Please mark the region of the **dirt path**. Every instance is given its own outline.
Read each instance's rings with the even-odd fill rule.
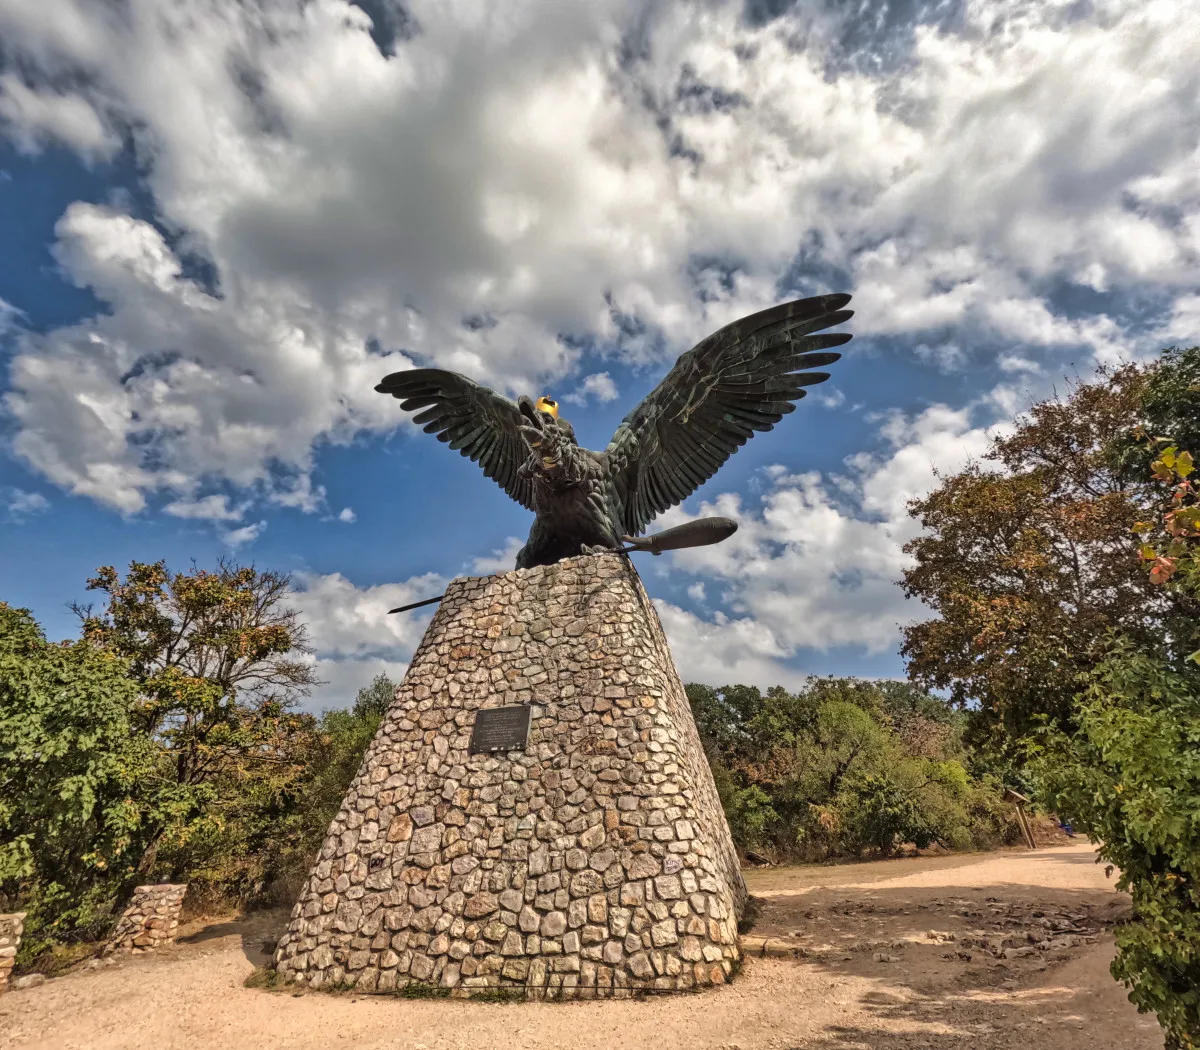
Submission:
[[[1160,1050],[1163,1041],[1154,1020],[1138,1015],[1106,970],[1114,948],[1106,925],[1126,907],[1084,844],[1032,852],[897,861],[829,868],[800,868],[748,873],[752,893],[763,903],[751,944],[792,954],[750,958],[734,985],[698,995],[647,1000],[564,1004],[483,1004],[254,991],[241,982],[262,959],[261,942],[271,931],[272,917],[209,923],[167,953],[86,971],[0,997],[0,1044],[18,1050],[223,1050],[352,1046],[357,1050],[514,1050],[518,1048],[758,1048],[840,1050],[991,1050],[998,1047],[1025,1050]]]

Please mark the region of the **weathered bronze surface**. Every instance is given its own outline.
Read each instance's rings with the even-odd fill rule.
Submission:
[[[517,557],[517,568],[551,564],[567,557],[620,548],[623,539],[639,536],[654,517],[687,498],[757,431],[769,431],[805,394],[805,388],[826,381],[829,373],[810,371],[836,362],[842,355],[827,351],[850,340],[848,333],[822,333],[852,316],[848,295],[838,294],[791,301],[743,318],[707,337],[680,358],[656,388],[624,419],[603,453],[579,447],[571,424],[559,416],[555,400],[521,397],[516,403],[456,373],[435,369],[415,369],[387,375],[374,389],[397,397],[405,411],[415,411],[414,422],[481,466],[512,498],[536,514],[529,538]]]

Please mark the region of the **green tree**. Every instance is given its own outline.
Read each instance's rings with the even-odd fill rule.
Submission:
[[[112,900],[132,875],[157,807],[156,751],[138,728],[138,685],[130,675],[127,661],[82,641],[50,644],[28,611],[0,603],[0,890],[29,913],[20,958],[28,960],[62,937],[97,932],[108,919]]]
[[[765,693],[754,687],[688,685],[687,692],[735,841],[740,847],[807,859],[869,851],[888,853],[905,840],[925,846],[935,839],[958,849],[995,843],[1009,835],[1006,819],[1001,816],[999,784],[974,781],[966,774],[961,715],[939,698],[906,683],[824,678],[812,680],[796,694],[776,686]]]
[[[1163,447],[1172,445],[1184,449],[1200,449],[1200,372],[1200,346],[1183,349],[1173,347],[1164,351],[1156,365],[1147,371],[1135,424],[1114,442],[1110,450],[1110,460],[1122,475],[1142,483],[1155,472],[1154,463]]]
[[[304,627],[288,604],[289,576],[221,560],[213,571],[194,568],[188,573],[170,573],[163,563],[132,563],[123,581],[113,567],[103,567],[87,585],[108,595],[103,609],[77,608],[88,644],[126,660],[139,686],[140,700],[136,713],[136,728],[159,744],[162,775],[168,783],[156,830],[139,865],[146,872],[157,865],[161,847],[171,859],[164,874],[176,878],[192,857],[209,848],[228,822],[218,803],[224,791],[253,781],[258,788],[275,781],[280,767],[286,767],[289,736],[305,729],[305,721],[288,710],[317,680]]]
[[[358,692],[351,713],[366,724],[373,718],[376,727],[392,705],[397,685],[384,672],[374,678],[370,685],[362,688]]]
[[[294,735],[289,753],[295,775],[275,785],[275,793],[259,796],[260,808],[237,820],[238,826],[262,828],[262,835],[246,842],[238,856],[254,858],[254,893],[266,892],[273,899],[290,902],[297,895],[331,824],[395,693],[396,685],[383,673],[359,691],[351,710],[326,710],[318,720],[309,720],[305,732]]]
[[[1078,731],[1069,736],[1051,728],[1031,749],[1042,795],[1099,844],[1098,853],[1121,871],[1118,887],[1131,892],[1135,920],[1116,930],[1118,953],[1112,965],[1113,976],[1130,987],[1130,999],[1143,1011],[1156,1011],[1173,1050],[1196,1050],[1200,1045],[1200,670],[1170,664],[1122,642],[1096,671],[1077,713]]]
[[[369,685],[360,689],[351,710],[325,711],[316,727],[316,732],[305,740],[304,765],[307,773],[299,791],[301,822],[296,851],[305,855],[305,867],[319,848],[328,828],[343,800],[350,783],[360,768],[366,751],[378,731],[383,715],[394,697],[396,686],[386,675],[380,674]]]
[[[1119,886],[1131,892],[1135,919],[1119,930],[1112,974],[1130,988],[1130,999],[1143,1011],[1155,1011],[1166,1032],[1170,1050],[1200,1049],[1200,649],[1183,656],[1169,645],[1149,651],[1119,637],[1096,672],[1076,715],[1080,732],[1070,737],[1049,728],[1031,749],[1045,795],[1068,813],[1099,845],[1099,853],[1121,871]],[[1171,487],[1156,518],[1134,527],[1147,540],[1140,553],[1153,583],[1191,599],[1200,599],[1200,500],[1193,480],[1193,455],[1172,445],[1162,448],[1163,436],[1142,433],[1145,444],[1158,453],[1149,465],[1156,482]],[[1195,373],[1183,368],[1171,372],[1178,359],[1163,370],[1190,394],[1200,393]]]
[[[911,841],[921,849],[930,845],[935,836],[913,795],[887,774],[867,774],[862,778],[856,793],[857,806],[849,814],[850,833],[860,848],[871,848],[886,854],[890,853],[897,841]]]

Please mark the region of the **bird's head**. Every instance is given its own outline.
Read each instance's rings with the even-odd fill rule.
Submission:
[[[536,401],[523,394],[518,401],[518,408],[521,414],[528,422],[529,426],[535,430],[543,431],[548,427],[554,428],[557,433],[565,436],[568,441],[576,443],[574,430],[571,424],[559,415],[559,405],[557,401],[547,396],[541,396]]]

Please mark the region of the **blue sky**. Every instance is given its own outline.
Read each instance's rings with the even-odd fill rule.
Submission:
[[[1200,338],[1200,81],[1190,57],[1200,45],[1200,14],[1180,3],[1018,1],[850,4],[703,1],[690,5],[515,0],[502,9],[461,0],[272,2],[216,9],[198,0],[0,2],[0,599],[32,609],[53,638],[76,633],[70,610],[97,566],[139,559],[208,565],[222,554],[291,572],[326,684],[310,701],[315,708],[347,702],[379,670],[401,675],[427,617],[386,617],[387,607],[438,593],[450,576],[508,568],[531,518],[466,461],[408,425],[396,402],[370,389],[383,374],[415,364],[452,368],[508,392],[558,395],[583,444],[598,449],[683,350],[724,323],[778,301],[829,290],[854,294],[853,339],[832,375],[770,434],[757,436],[660,528],[700,513],[729,513],[743,527],[722,547],[640,562],[686,680],[799,683],[806,674],[902,675],[898,625],[924,616],[896,585],[914,529],[904,504],[987,447],[1024,407],[1075,374]]]

